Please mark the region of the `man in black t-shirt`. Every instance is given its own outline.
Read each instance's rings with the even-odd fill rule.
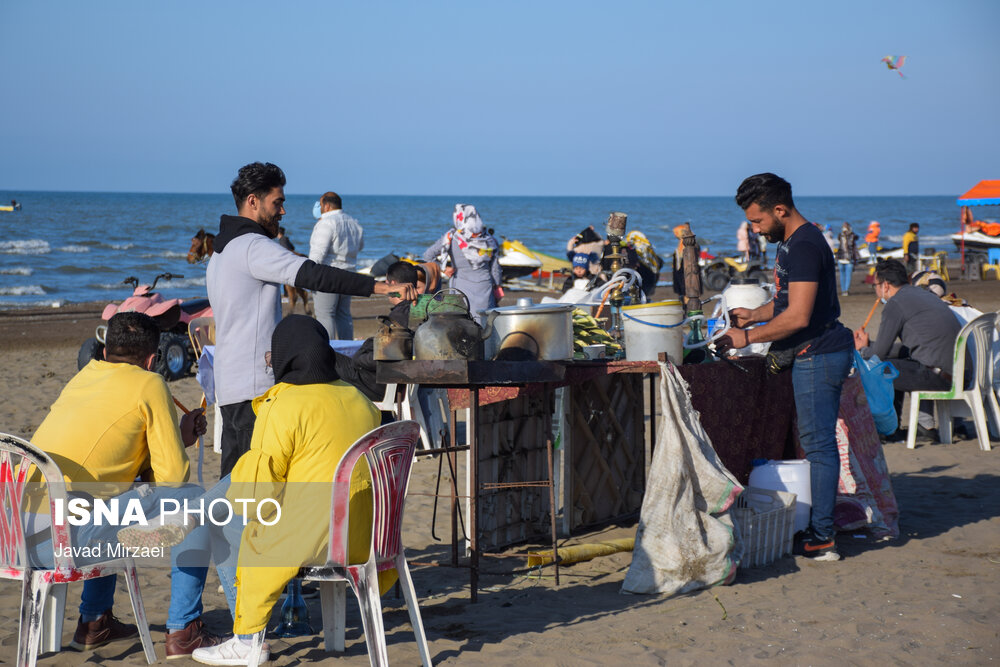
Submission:
[[[833,511],[839,478],[840,462],[836,439],[836,428],[842,384],[852,364],[853,336],[838,320],[840,313],[833,255],[821,230],[804,218],[794,206],[790,184],[774,174],[764,173],[746,178],[738,189],[736,200],[755,232],[778,244],[774,269],[775,299],[756,309],[736,308],[730,311],[733,327],[717,343],[724,348],[741,348],[755,342],[771,342],[771,362],[775,369],[791,366],[800,443],[810,463],[812,505],[810,525],[797,546],[801,554],[819,561],[839,560],[834,538]],[[743,328],[754,323],[765,323],[753,329]]]

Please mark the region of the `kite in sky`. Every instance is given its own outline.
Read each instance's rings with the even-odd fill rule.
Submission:
[[[900,71],[904,64],[907,56],[893,56],[889,55],[882,58],[880,61],[886,63],[888,69],[896,71],[902,78],[905,78],[901,71]]]

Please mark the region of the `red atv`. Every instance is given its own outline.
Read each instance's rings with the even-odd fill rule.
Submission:
[[[213,315],[208,299],[197,299],[183,302],[179,299],[166,299],[159,293],[152,291],[160,279],[170,280],[184,278],[177,274],[164,273],[156,276],[152,285],[140,285],[136,277],[128,277],[122,282],[133,286],[133,295],[120,304],[108,304],[101,315],[105,323],[97,326],[95,336],[85,341],[78,352],[78,370],[82,368],[93,359],[103,359],[107,321],[118,312],[142,312],[153,318],[161,330],[160,342],[154,371],[160,373],[167,381],[179,379],[188,373],[195,360],[188,334],[188,324],[193,318]]]

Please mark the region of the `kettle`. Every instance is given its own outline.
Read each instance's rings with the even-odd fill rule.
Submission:
[[[418,326],[413,336],[413,344],[414,360],[482,360],[484,356],[484,343],[492,327],[484,329],[471,317],[468,308],[468,301],[464,294],[458,290],[452,289],[448,291],[459,293],[465,300],[465,308],[452,307],[436,309],[428,305],[426,320]]]
[[[409,360],[413,358],[413,348],[414,332],[385,316],[378,316],[378,320],[383,323],[376,331],[373,337],[373,359],[380,361]]]

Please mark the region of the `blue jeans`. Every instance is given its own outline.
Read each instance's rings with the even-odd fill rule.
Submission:
[[[210,550],[210,535],[206,529],[195,529],[182,543],[171,549],[171,593],[167,624],[168,631],[179,630],[202,615],[202,594],[208,570],[206,565],[194,565],[208,562]],[[125,507],[131,499],[138,498],[147,519],[158,516],[162,499],[173,499],[196,498],[205,492],[195,484],[177,488],[142,485],[117,496],[120,507]],[[108,576],[84,581],[79,610],[83,620],[94,620],[113,607],[117,576]],[[84,526],[70,526],[74,547],[92,545],[118,545],[117,532],[120,526],[88,524]],[[34,546],[28,559],[40,567],[53,567],[51,539],[47,539]],[[77,558],[77,565],[86,565],[86,559]]]
[[[832,537],[834,533],[833,514],[840,472],[840,461],[836,438],[836,429],[842,385],[851,367],[853,359],[852,349],[795,359],[792,369],[792,381],[794,392],[800,443],[810,463],[810,475],[812,504],[810,526],[816,535],[822,538]]]
[[[867,245],[869,252],[869,258],[868,263],[873,264],[877,263],[877,258],[876,254],[877,250],[877,242],[869,242]]]
[[[853,263],[844,263],[838,262],[840,276],[841,292],[848,292],[850,286],[853,269]]]
[[[353,321],[351,313],[351,297],[347,295],[315,292],[313,303],[315,317],[326,329],[331,340],[353,340]]]

